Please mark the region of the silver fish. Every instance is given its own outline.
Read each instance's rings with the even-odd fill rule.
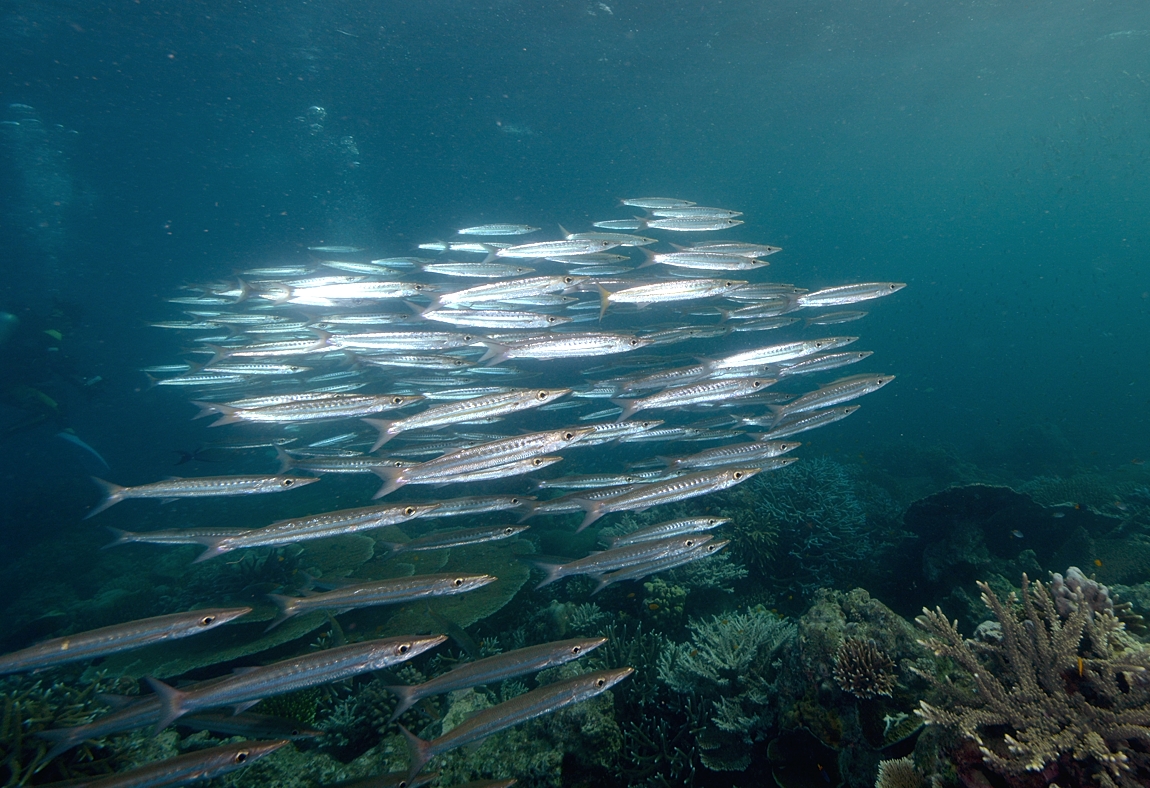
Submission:
[[[795,414],[831,407],[855,399],[882,388],[894,379],[894,375],[862,374],[837,380],[784,405],[778,406],[770,406],[777,422]]]
[[[142,619],[48,640],[21,650],[0,656],[0,674],[42,669],[71,662],[99,657],[174,639],[182,638],[208,631],[250,613],[251,607],[209,608]]]
[[[625,421],[641,410],[660,408],[677,408],[691,405],[745,397],[767,388],[775,383],[775,379],[767,378],[736,378],[732,379],[710,380],[674,387],[641,399],[617,399],[612,401],[623,409],[617,421]]]
[[[526,266],[498,263],[458,262],[450,263],[435,263],[422,265],[422,269],[426,272],[440,275],[460,277],[489,278],[503,278],[515,276],[521,276],[532,273],[535,269]]]
[[[799,414],[795,419],[785,419],[772,426],[769,432],[755,435],[756,440],[776,440],[788,437],[838,421],[852,414],[859,409],[860,405],[849,405]],[[769,421],[774,422],[773,418]]]
[[[468,592],[482,587],[498,580],[492,575],[426,574],[343,586],[331,591],[304,597],[292,597],[276,594],[267,594],[278,609],[280,615],[267,626],[268,631],[293,616],[319,610],[333,610],[339,612],[366,607],[405,603],[417,600]]]
[[[370,450],[374,452],[398,434],[417,429],[433,429],[485,417],[505,415],[553,402],[569,393],[570,389],[542,389],[516,389],[434,406],[421,413],[400,420],[363,419],[379,431],[379,437]]]
[[[596,253],[604,252],[621,244],[612,241],[588,239],[586,240],[567,240],[542,242],[513,246],[497,250],[495,255],[502,258],[539,259],[557,255],[572,255]]]
[[[513,525],[501,525],[499,526],[439,531],[404,542],[397,542],[377,540],[376,544],[388,547],[393,555],[403,552],[430,551],[491,542],[513,537],[527,530],[529,526]]]
[[[338,394],[311,401],[301,401],[251,408],[244,408],[216,403],[197,401],[192,402],[202,409],[200,416],[210,413],[220,413],[221,417],[209,426],[213,427],[241,422],[282,423],[304,422],[329,419],[362,417],[381,412],[405,407],[422,399],[422,395],[374,395]]]
[[[726,369],[750,366],[760,366],[783,362],[838,348],[853,343],[859,337],[831,337],[819,339],[794,341],[738,353],[719,359],[712,363],[712,369]]]
[[[724,295],[746,284],[744,280],[692,279],[675,282],[665,282],[635,286],[611,292],[601,285],[597,285],[601,299],[600,317],[604,315],[610,303],[630,303],[642,306],[680,301],[714,297]]]
[[[131,498],[157,498],[168,500],[185,498],[260,494],[282,492],[316,482],[318,478],[283,476],[254,476],[250,475],[183,478],[174,478],[159,482],[129,487],[123,487],[92,476],[95,483],[103,489],[106,497],[84,517],[89,518],[119,502]]]
[[[878,282],[874,283],[864,283],[832,287],[797,296],[795,300],[798,305],[805,308],[846,305],[890,295],[905,287],[906,283],[890,282]]]
[[[151,762],[137,768],[82,783],[85,788],[173,788],[190,782],[214,778],[247,766],[268,755],[289,743],[287,739],[266,741],[248,741],[199,750],[190,753],[159,761]]]
[[[601,575],[630,566],[655,560],[671,554],[688,551],[711,539],[711,534],[688,534],[647,541],[637,542],[595,553],[583,558],[563,564],[533,561],[533,565],[544,572],[545,578],[536,586],[537,590],[563,578],[579,575]]]
[[[742,224],[742,220],[730,218],[702,216],[703,217],[681,217],[665,218],[643,221],[641,228],[661,229],[685,232],[697,232],[727,229]]]
[[[670,480],[639,485],[633,490],[599,501],[584,501],[582,507],[587,515],[577,530],[582,530],[605,514],[620,511],[643,511],[656,505],[676,502],[725,489],[755,476],[761,469],[745,467],[700,472],[677,477]]]
[[[397,524],[424,515],[436,509],[436,504],[430,502],[363,507],[336,511],[279,521],[263,528],[253,529],[231,536],[197,540],[207,548],[195,561],[200,562],[236,549],[260,547],[276,547],[308,540],[350,534]]]
[[[718,517],[693,517],[674,519],[636,530],[624,535],[612,538],[610,543],[612,548],[620,547],[641,542],[657,540],[712,530],[730,522],[730,518]]]
[[[591,593],[592,597],[613,583],[625,580],[637,580],[654,573],[668,570],[715,554],[729,544],[730,540],[712,540],[699,545],[692,550],[671,554],[652,561],[638,564],[599,576],[597,586]]]
[[[160,698],[163,711],[155,730],[162,730],[183,715],[203,709],[231,706],[243,711],[260,699],[349,678],[368,671],[381,669],[404,662],[442,643],[447,637],[438,635],[425,637],[409,636],[366,641],[305,654],[230,676],[219,682],[186,690],[175,689],[149,676],[148,682]]]
[[[422,698],[480,685],[494,685],[508,679],[564,664],[587,654],[605,643],[608,639],[604,637],[594,637],[557,641],[516,649],[475,661],[458,665],[445,673],[418,685],[394,685],[386,687],[399,698],[391,717],[392,722]]]
[[[763,441],[756,441],[713,448],[689,456],[667,459],[668,467],[674,469],[706,469],[732,465],[756,465],[765,460],[778,458],[800,446],[799,442]]]
[[[409,778],[414,778],[429,760],[454,748],[483,739],[497,732],[600,694],[629,676],[634,668],[596,671],[541,687],[481,711],[461,722],[448,733],[431,741],[420,739],[400,725],[406,738],[410,754]]]
[[[656,197],[646,197],[644,198],[628,198],[620,200],[620,205],[636,207],[647,209],[659,209],[680,208],[692,206],[696,204],[690,201],[672,198]]]
[[[520,235],[532,233],[538,231],[540,228],[527,225],[517,224],[487,224],[483,225],[470,227],[458,230],[458,234],[463,235],[490,236],[501,236]]]
[[[495,365],[509,359],[524,358],[539,360],[548,360],[568,358],[579,358],[633,351],[650,344],[649,340],[628,334],[600,332],[558,334],[507,344],[487,340],[482,343],[489,350],[480,360]]]

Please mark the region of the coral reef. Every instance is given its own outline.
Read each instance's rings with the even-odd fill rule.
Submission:
[[[795,626],[762,608],[753,608],[744,613],[737,612],[689,623],[690,642],[666,645],[658,660],[658,678],[676,692],[696,695],[705,702],[705,713],[713,724],[697,733],[702,763],[712,770],[742,770],[751,762],[746,745],[761,737],[773,723],[778,710],[773,703],[775,675],[779,669],[775,654],[795,636]]]
[[[979,747],[981,763],[964,765],[968,771],[984,770],[1013,779],[1040,772],[1045,782],[1129,788],[1146,785],[1150,777],[1150,682],[1146,677],[1150,653],[1124,633],[1121,623],[1110,610],[1095,611],[1081,589],[1073,591],[1075,605],[1063,605],[1068,614],[1061,616],[1055,595],[1041,582],[1031,583],[1024,573],[1021,592],[1003,601],[986,583],[981,583],[982,600],[1001,627],[1001,642],[968,643],[941,610],[925,610],[917,620],[928,636],[924,643],[961,667],[971,688],[962,693],[951,683],[932,676],[935,686],[952,694],[948,709],[922,701],[918,714],[929,724],[952,728]]]
[[[1112,508],[1114,503],[1120,499],[1124,490],[1122,485],[1116,483],[1110,478],[1097,473],[1081,472],[1068,476],[1038,476],[1018,486],[1018,491],[1028,495],[1039,504],[1046,506],[1067,505],[1088,507],[1095,511],[1104,511]]]
[[[854,582],[874,564],[879,555],[903,539],[897,524],[899,511],[890,495],[875,485],[859,481],[849,467],[823,458],[809,458],[769,474],[763,474],[726,494],[722,514],[732,518],[731,529],[735,557],[769,579],[775,587],[799,591],[806,597],[819,588]]]
[[[854,637],[844,639],[837,652],[833,674],[840,688],[857,698],[868,699],[881,695],[889,697],[896,682],[895,666],[892,660],[872,641]]]

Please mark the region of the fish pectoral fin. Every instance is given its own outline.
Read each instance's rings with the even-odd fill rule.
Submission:
[[[179,500],[178,498],[170,497],[168,498],[164,498],[160,500],[161,505],[169,504]]]

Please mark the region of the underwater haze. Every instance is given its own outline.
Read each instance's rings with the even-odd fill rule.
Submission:
[[[520,785],[750,785],[817,786],[1025,784],[1035,770],[979,754],[971,721],[938,677],[986,658],[948,641],[950,619],[968,636],[987,621],[1007,633],[1057,630],[1044,603],[1087,633],[1045,671],[1074,685],[1110,668],[1083,600],[1123,625],[1119,652],[1150,660],[1141,614],[1150,612],[1150,118],[1150,4],[1136,0],[599,0],[182,2],[10,0],[0,7],[0,567],[10,581],[2,653],[87,629],[210,606],[254,606],[256,620],[207,634],[211,647],[147,646],[143,656],[56,668],[54,697],[28,676],[9,676],[0,691],[48,729],[96,719],[95,693],[147,694],[146,678],[199,680],[373,637],[441,633],[451,638],[437,653],[340,684],[320,682],[254,708],[322,730],[221,781],[306,788],[406,769],[423,752],[448,786],[472,779],[520,779]],[[338,534],[330,543],[259,542],[232,556],[190,563],[229,533],[99,551],[113,532],[255,527],[349,508],[489,495],[574,496],[561,515],[506,508]],[[576,636],[608,639],[575,666],[636,672],[534,722],[512,703],[550,682],[513,678],[417,704],[393,725],[391,686],[433,680],[458,664]],[[506,462],[565,457],[555,468],[483,467],[466,451],[522,436],[613,422],[628,402],[680,384],[642,389],[642,376],[694,365],[706,367],[683,383],[759,376],[788,398],[721,387],[641,410],[674,431],[663,442],[568,446],[562,436]],[[113,773],[220,743],[204,733],[150,737],[152,724],[51,756],[0,726],[0,785],[31,785]],[[547,241],[633,218],[657,255],[711,242],[775,245],[752,271],[728,257],[709,270],[649,265],[630,244],[601,251],[630,257],[603,275],[501,247]],[[266,595],[298,597],[428,572],[491,573],[503,582],[433,604],[301,616],[263,635],[278,614]],[[1072,719],[1060,731],[1094,732],[1132,764],[1126,772],[1057,747],[1025,754],[1061,785],[1144,785],[1150,778],[1150,698],[1131,693],[1120,705],[1145,735],[1128,740]],[[721,555],[645,555],[535,590],[541,565],[588,560],[629,532],[676,518],[722,517],[732,522],[709,534]],[[378,447],[363,417],[393,421],[502,386],[574,389],[562,405],[489,405]],[[117,498],[170,477],[283,476],[305,477],[308,490],[171,503]],[[502,279],[426,274],[423,266],[458,261],[531,265],[529,276],[577,275],[589,280],[452,303],[456,292]],[[817,349],[742,365],[732,354],[775,343],[859,336],[845,351],[874,351],[860,366],[796,375],[785,366]],[[339,420],[265,412],[248,398],[307,392],[417,397],[394,413],[373,402]],[[405,314],[355,331],[470,332],[467,342],[407,345],[381,364],[332,320],[359,311]],[[432,287],[375,300],[294,301],[307,287],[291,277],[353,276]],[[583,332],[593,350],[537,349],[531,316],[450,325],[423,311],[445,306],[571,319],[548,338]],[[650,195],[739,212],[736,227],[693,233],[659,226],[658,207],[619,203]],[[726,480],[699,452],[748,440],[801,441],[793,466],[757,455]],[[688,277],[781,285],[756,300],[727,289],[626,301],[629,286],[689,282]],[[516,524],[525,515],[526,534],[391,555],[392,546],[457,528]],[[245,357],[245,347],[286,337],[244,332],[269,313],[296,325],[300,353]],[[822,303],[826,324],[800,298],[854,283],[904,284],[897,292]],[[475,709],[514,720],[476,750],[454,749]],[[653,499],[603,498],[589,475],[658,473],[614,482],[640,485]],[[737,309],[774,301],[782,324],[739,333]],[[278,369],[238,370],[239,363],[308,365],[316,382],[281,384]],[[855,412],[791,433],[793,415],[858,404]],[[828,387],[853,374],[894,376],[832,400]],[[213,342],[153,323],[211,319],[216,308]],[[1036,609],[982,607],[979,580],[1001,598],[1013,590]],[[878,763],[914,756],[912,782],[884,782]],[[1059,714],[1051,707],[993,723],[995,736]],[[219,420],[260,421],[209,429],[189,401],[216,403]],[[420,243],[486,241],[475,255],[420,249]],[[436,363],[467,365],[453,401]],[[174,499],[227,494],[165,487],[135,496]],[[523,236],[457,230],[499,223],[537,228]],[[698,483],[690,492],[642,487],[670,483],[672,468]],[[386,457],[401,464],[356,475],[346,465]],[[185,387],[182,376],[228,372],[236,379]],[[591,675],[550,664],[552,681]],[[438,452],[459,466],[418,468]],[[402,490],[371,498],[398,474]],[[343,456],[339,471],[306,464]],[[584,487],[532,487],[558,477]],[[745,632],[755,656],[733,654]],[[950,643],[932,654],[916,638]],[[922,608],[946,615],[913,623]]]

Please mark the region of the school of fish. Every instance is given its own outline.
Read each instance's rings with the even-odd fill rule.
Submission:
[[[848,417],[859,408],[857,400],[894,380],[885,373],[834,374],[871,356],[852,347],[856,336],[824,334],[823,328],[861,320],[867,312],[843,309],[895,293],[903,283],[867,282],[810,290],[766,277],[779,246],[698,238],[743,224],[742,213],[671,198],[637,198],[621,204],[644,218],[607,219],[584,231],[533,242],[519,238],[542,231],[526,224],[489,224],[459,229],[456,240],[419,244],[420,256],[373,257],[357,246],[311,246],[312,262],[247,268],[230,281],[202,283],[169,300],[184,314],[152,325],[179,334],[185,360],[145,369],[155,386],[180,389],[217,431],[235,433],[184,453],[184,461],[260,448],[277,453],[279,469],[262,474],[195,476],[124,486],[96,479],[105,496],[88,517],[129,498],[173,499],[279,493],[319,482],[327,473],[378,476],[377,503],[293,517],[257,528],[212,527],[133,532],[115,529],[115,544],[203,545],[200,562],[236,550],[270,548],[399,525],[410,541],[379,543],[392,553],[454,549],[506,540],[538,528],[586,527],[617,512],[638,512],[723,490],[796,461],[794,436]],[[258,740],[200,751],[100,779],[102,788],[175,786],[240,768],[311,732],[289,721],[246,712],[262,699],[400,664],[442,644],[446,635],[415,635],[352,642],[178,688],[149,678],[154,691],[83,726],[46,732],[55,756],[87,739],[145,726],[160,730],[185,717],[203,728]],[[728,520],[700,515],[665,521],[613,539],[604,550],[564,563],[532,561],[545,585],[577,574],[597,580],[595,591],[713,556],[729,543],[715,534]],[[0,673],[35,671],[212,630],[251,613],[248,607],[204,609],[140,620],[61,637],[0,657]],[[440,737],[426,742],[402,727],[410,752],[409,785],[435,756],[610,689],[633,670],[597,670],[544,686],[482,711]],[[395,580],[342,582],[329,590],[300,597],[270,595],[280,614],[268,628],[302,612],[349,610],[472,591],[499,580],[491,575],[419,574]],[[526,675],[584,656],[605,641],[594,637],[534,645],[459,665],[421,685],[390,687],[399,700],[393,720],[423,697]],[[442,518],[461,518],[463,527],[438,527]],[[504,523],[469,522],[498,512]]]

